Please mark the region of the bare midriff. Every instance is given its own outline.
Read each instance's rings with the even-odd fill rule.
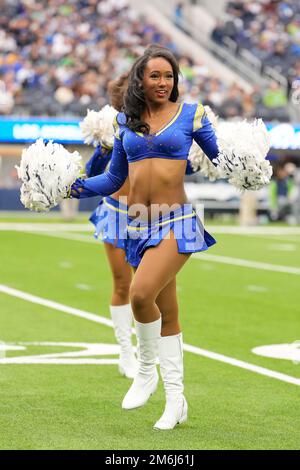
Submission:
[[[156,158],[147,158],[142,160],[129,164],[129,173],[130,189],[128,199],[128,213],[130,217],[138,217],[143,220],[155,220],[160,215],[168,214],[176,208],[187,202],[187,198],[184,188],[184,179],[186,167],[186,160],[179,160]]]

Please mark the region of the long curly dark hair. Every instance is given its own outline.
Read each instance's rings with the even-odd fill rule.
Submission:
[[[128,82],[129,72],[125,72],[115,80],[111,80],[108,84],[108,92],[110,104],[119,112],[123,110],[124,96],[124,94],[127,88],[128,84]]]
[[[146,101],[142,87],[142,83],[145,67],[149,60],[155,58],[163,58],[169,62],[173,70],[174,84],[169,100],[172,102],[176,102],[179,95],[178,85],[179,75],[180,72],[178,63],[172,52],[167,48],[157,45],[150,45],[145,51],[143,55],[136,60],[131,69],[128,80],[128,86],[124,96],[124,105],[123,109],[126,116],[126,125],[132,130],[136,132],[142,132],[146,134],[150,134],[150,126],[141,120],[141,115],[144,109]]]

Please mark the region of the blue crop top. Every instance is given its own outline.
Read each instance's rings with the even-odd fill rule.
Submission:
[[[131,131],[126,125],[126,118],[124,113],[119,113],[115,120],[115,137],[121,142],[123,149],[129,163],[141,160],[147,158],[159,158],[179,160],[187,160],[193,138],[198,143],[205,152],[211,153],[211,139],[214,139],[214,134],[211,130],[211,122],[206,118],[204,107],[200,104],[192,104],[182,103],[173,119],[161,129],[157,132],[153,134],[145,134],[138,132]],[[215,155],[217,157],[217,150]]]
[[[187,160],[193,140],[197,143],[208,157],[213,161],[219,154],[215,133],[202,104],[192,104],[182,103],[173,119],[155,134],[144,134],[130,130],[126,125],[126,118],[124,113],[119,113],[115,120],[115,136],[112,157],[109,170],[101,175],[89,178],[87,180],[77,179],[72,186],[72,196],[79,198],[89,197],[98,195],[107,196],[117,191],[123,184],[128,174],[128,164],[147,158],[159,158],[179,160]]]

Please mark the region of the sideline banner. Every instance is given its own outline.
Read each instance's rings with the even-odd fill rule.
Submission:
[[[46,140],[52,140],[59,143],[66,144],[83,144],[83,139],[79,125],[80,119],[68,120],[53,118],[28,118],[0,117],[0,142],[17,143],[28,143],[33,142],[39,138]],[[267,128],[270,134],[271,144],[271,148],[275,150],[300,150],[300,125],[293,125],[289,123],[267,123]]]
[[[35,142],[38,138],[42,138],[45,140],[52,140],[59,143],[66,144],[83,144],[83,140],[79,124],[80,120],[68,120],[52,118],[4,118],[0,118],[0,142],[17,143]]]
[[[271,148],[275,150],[300,150],[300,125],[293,125],[289,123],[278,123],[274,124],[272,123],[268,123],[267,128],[269,132],[271,141]]]

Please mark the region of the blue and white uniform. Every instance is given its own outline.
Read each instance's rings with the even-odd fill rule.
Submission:
[[[192,253],[206,250],[212,245],[216,243],[215,239],[205,230],[199,218],[193,208],[191,203],[180,206],[166,215],[162,215],[149,223],[136,219],[127,218],[127,237],[125,241],[126,255],[127,262],[137,268],[145,252],[148,248],[156,246],[172,231],[177,242],[177,248],[179,253]]]
[[[120,232],[122,234],[126,230],[127,218],[127,205],[109,196],[102,199],[96,209],[94,210],[89,219],[95,225],[95,238],[100,238],[103,242],[112,244],[114,247],[125,249],[124,238],[119,236]],[[111,160],[112,154],[112,149],[106,149],[100,145],[99,145],[86,165],[86,173],[88,177],[93,177],[102,174],[107,168]]]
[[[192,104],[182,103],[173,119],[156,133],[147,135],[130,130],[126,125],[126,117],[123,112],[118,114],[115,121],[115,136],[112,157],[109,170],[102,174],[85,180],[79,179],[73,184],[72,188],[74,197],[85,198],[99,195],[106,196],[118,190],[123,184],[128,174],[128,164],[147,158],[158,158],[178,160],[187,160],[193,140],[201,147],[210,160],[216,159],[219,153],[215,132],[206,114],[202,104]],[[214,238],[205,231],[201,222],[194,211],[191,204],[185,204],[167,215],[159,218],[148,224],[140,220],[128,218],[127,222],[126,241],[125,245],[127,259],[133,266],[137,267],[147,247],[158,245],[171,229],[177,241],[179,253],[189,253],[203,251],[215,243]]]

